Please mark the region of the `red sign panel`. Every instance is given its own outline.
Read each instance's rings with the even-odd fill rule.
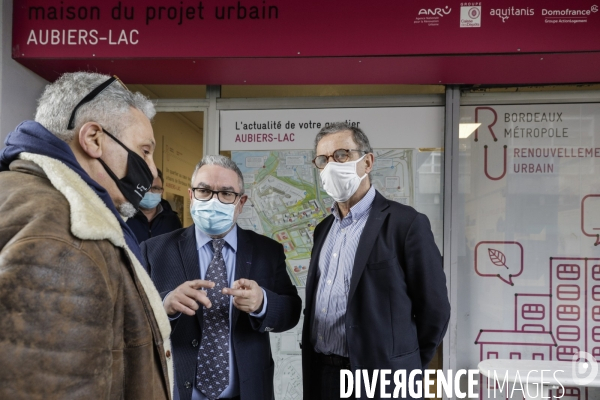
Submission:
[[[529,1],[498,0],[477,2],[444,1],[350,0],[111,0],[100,1],[55,0],[14,0],[13,33],[13,57],[28,66],[41,65],[26,60],[71,59],[89,60],[106,59],[194,59],[344,57],[370,57],[479,55],[500,54],[593,52],[600,51],[600,15],[596,1],[533,0]]]

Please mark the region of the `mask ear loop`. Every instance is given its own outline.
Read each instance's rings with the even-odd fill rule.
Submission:
[[[101,163],[106,171],[113,180],[113,181],[118,182],[116,181],[120,182],[120,177],[119,179],[116,175],[101,158],[96,159]]]
[[[355,173],[358,175],[357,171],[356,173],[356,168],[359,162],[365,158],[368,153],[367,153],[362,156],[362,157],[355,161]],[[364,172],[366,173],[361,177],[360,178],[361,183],[364,179],[364,178],[368,176],[368,173]]]

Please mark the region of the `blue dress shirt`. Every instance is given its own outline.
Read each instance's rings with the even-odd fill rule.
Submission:
[[[222,252],[226,268],[229,287],[232,287],[235,280],[236,257],[237,245],[237,225],[223,238],[226,243],[223,247]],[[205,278],[207,269],[213,257],[212,239],[197,227],[195,230],[201,280]],[[235,365],[235,355],[231,337],[233,306],[232,297],[230,297],[230,310],[229,314],[230,330],[230,338],[229,343],[230,347],[229,360],[229,386],[221,393],[220,398],[231,398],[239,395],[239,382]],[[265,315],[267,308],[267,297],[263,288],[263,307],[260,313],[250,313],[250,317],[261,318]],[[194,384],[193,389],[192,400],[207,400],[203,393]],[[196,312],[203,312],[201,308]],[[179,315],[171,319],[176,319]]]
[[[347,357],[348,353],[345,326],[345,318],[351,277],[359,241],[369,215],[375,195],[375,190],[372,185],[369,190],[363,198],[349,210],[348,214],[342,219],[336,203],[332,209],[334,220],[321,251],[319,259],[318,283],[314,316],[314,324],[311,338],[315,351],[324,354],[332,354]]]

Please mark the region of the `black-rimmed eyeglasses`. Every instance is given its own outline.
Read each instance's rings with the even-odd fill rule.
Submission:
[[[236,200],[242,194],[231,191],[216,191],[205,188],[199,187],[197,188],[191,188],[194,194],[194,198],[199,201],[207,201],[211,200],[214,196],[216,194],[219,201],[224,204],[233,204]]]
[[[354,152],[367,153],[367,152],[362,150],[356,149],[338,149],[333,152],[333,154],[328,156],[326,155],[319,155],[315,157],[312,161],[315,166],[320,169],[324,169],[328,163],[330,158],[332,158],[337,162],[342,163],[347,162],[350,158],[350,152]]]

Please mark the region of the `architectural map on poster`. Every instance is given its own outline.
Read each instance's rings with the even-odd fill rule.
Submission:
[[[371,173],[371,181],[374,187],[383,195],[388,199],[393,200],[402,204],[414,206],[414,190],[413,183],[414,179],[413,172],[413,151],[409,149],[374,149],[376,162]]]
[[[320,187],[317,173],[312,165],[312,151],[306,150],[295,151],[252,151],[246,152],[238,151],[232,152],[232,159],[243,173],[248,200],[238,220],[239,227],[252,230],[278,241],[283,245],[289,272],[294,284],[301,287],[305,286],[307,270],[313,243],[312,239],[314,227],[328,214],[333,201]]]

